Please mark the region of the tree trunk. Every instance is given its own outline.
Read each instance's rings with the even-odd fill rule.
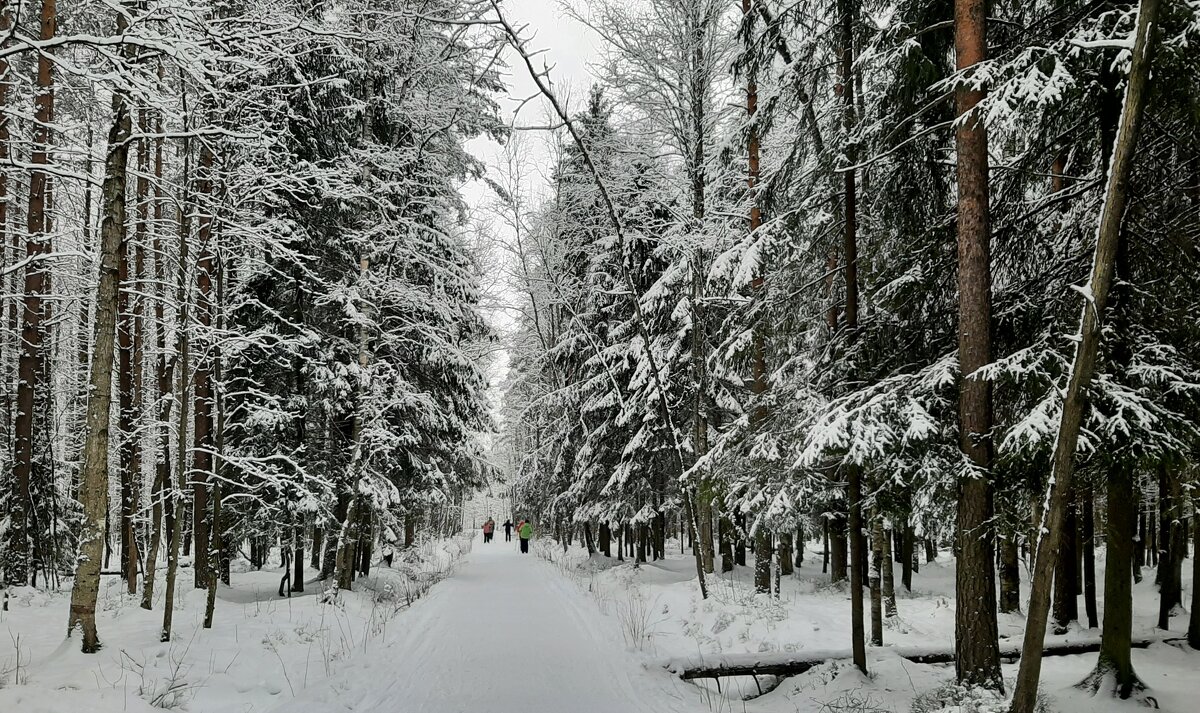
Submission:
[[[607,522],[601,522],[599,528],[599,549],[607,559],[611,557],[611,528]]]
[[[121,571],[130,594],[136,593],[137,575],[137,557],[135,544],[134,519],[137,513],[137,496],[139,485],[136,481],[137,472],[134,468],[138,439],[135,433],[134,392],[137,387],[133,381],[133,316],[130,309],[131,293],[135,289],[130,280],[130,246],[127,232],[123,226],[119,251],[118,278],[119,282],[117,335],[118,345],[118,370],[119,414],[118,420],[120,465],[120,518],[119,522]]]
[[[1060,635],[1068,631],[1070,622],[1078,620],[1078,609],[1076,591],[1076,568],[1075,535],[1077,524],[1074,488],[1064,494],[1067,502],[1060,540],[1060,545],[1054,577],[1054,596],[1053,613],[1054,633]]]
[[[773,553],[771,532],[761,522],[756,525],[754,536],[754,554],[755,558],[754,577],[755,591],[760,594],[771,593],[771,561]]]
[[[1165,462],[1159,462],[1158,473],[1160,496],[1160,532],[1164,533],[1160,550],[1159,578],[1160,586],[1158,628],[1168,631],[1172,614],[1182,603],[1182,562],[1186,555],[1186,535],[1183,523],[1182,502],[1182,489],[1177,472]]]
[[[1107,503],[1108,507],[1105,585],[1105,609],[1103,617],[1101,648],[1095,669],[1081,685],[1095,692],[1110,682],[1114,687],[1113,693],[1123,699],[1145,688],[1133,669],[1131,656],[1132,638],[1132,608],[1131,565],[1136,513],[1133,508],[1132,475],[1128,468],[1116,467],[1109,474]]]
[[[104,215],[101,227],[100,271],[97,292],[95,333],[81,477],[80,499],[84,516],[75,579],[72,590],[68,636],[79,626],[82,630],[82,652],[93,653],[100,649],[95,613],[99,584],[105,525],[108,509],[108,472],[109,426],[112,395],[112,376],[118,303],[119,252],[125,236],[128,141],[131,131],[131,115],[123,96],[117,93],[112,98],[113,124],[110,130],[103,186]],[[124,20],[118,20],[120,29],[124,29]]]
[[[584,543],[589,556],[594,556],[597,552],[597,548],[596,548],[590,521],[585,521],[583,524],[584,536]]]
[[[1159,0],[1141,0],[1130,73],[1107,181],[1089,287],[1090,298],[1081,313],[1079,339],[1064,400],[1049,487],[1049,511],[1037,520],[1044,522],[1037,546],[1023,652],[1011,713],[1033,713],[1036,705],[1051,580],[1065,517],[1085,399],[1097,358],[1102,322],[1115,268],[1123,273],[1122,222],[1150,66]],[[1108,500],[1109,512],[1102,650],[1091,684],[1097,688],[1106,677],[1113,675],[1118,694],[1127,698],[1138,684],[1130,658],[1132,545],[1137,519],[1130,474],[1120,467],[1110,470]],[[1118,342],[1125,342],[1124,336],[1118,333]]]
[[[1019,613],[1021,600],[1020,595],[1020,560],[1018,546],[1014,534],[1002,540],[1000,544],[1000,565],[999,580],[1000,586],[999,611],[1003,613]]]
[[[885,611],[885,615],[889,618],[898,616],[898,612],[895,594],[893,561],[892,554],[892,541],[891,532],[884,531],[882,537],[881,567],[882,587],[882,595]]]
[[[831,548],[829,519],[822,517],[822,538],[823,542],[822,561],[822,574],[829,574]]]
[[[735,564],[738,566],[746,566],[746,516],[739,512],[735,517],[735,530],[733,534],[734,540],[733,551]]]
[[[293,535],[294,559],[293,566],[294,570],[291,587],[292,592],[304,592],[304,568],[305,556],[304,545],[305,527],[303,515],[301,516],[297,525],[295,526]]]
[[[723,512],[718,519],[718,534],[721,559],[721,573],[732,572],[735,566],[734,549],[734,539],[733,524]]]
[[[902,583],[907,591],[912,591],[913,561],[911,554],[913,550],[914,540],[914,531],[911,523],[906,522],[900,536],[900,547],[896,559],[901,563]]]
[[[1187,637],[1189,646],[1194,649],[1200,649],[1200,586],[1196,586],[1200,581],[1200,499],[1194,498],[1192,523],[1193,531],[1193,557],[1192,564],[1193,572],[1191,604]]]
[[[871,517],[871,565],[869,581],[871,600],[871,646],[883,646],[883,602],[882,579],[883,560],[885,547],[882,520],[878,512],[874,512]]]
[[[177,275],[177,356],[175,365],[176,397],[179,409],[176,420],[176,464],[175,471],[177,480],[174,511],[169,527],[171,533],[165,589],[164,619],[160,635],[160,642],[171,641],[174,603],[180,550],[189,541],[183,532],[186,514],[184,493],[188,485],[187,480],[188,424],[190,417],[189,385],[191,381],[190,366],[190,301],[188,296],[190,241],[190,196],[187,189],[191,176],[189,141],[185,138],[183,146],[184,161],[183,176],[184,191],[179,211],[179,257]],[[187,96],[185,92],[182,97],[185,110],[187,105]]]
[[[322,564],[321,557],[323,541],[323,529],[314,523],[311,547],[311,556],[310,567],[318,572],[318,576],[322,570]]]
[[[1139,497],[1137,509],[1138,517],[1138,526],[1134,557],[1134,570],[1135,582],[1140,583],[1142,578],[1140,569],[1146,566],[1147,558],[1147,541],[1148,537],[1147,526],[1147,517]]]
[[[806,535],[804,526],[802,525],[797,528],[795,539],[794,560],[795,568],[799,569],[803,566],[805,555],[805,539]]]
[[[836,583],[847,580],[847,558],[848,543],[847,536],[847,519],[839,512],[834,518],[829,521],[830,559],[830,582]]]
[[[713,514],[712,502],[713,502],[711,486],[704,484],[698,489],[699,495],[697,505],[698,517],[700,530],[699,537],[705,572],[709,574],[713,574],[715,567],[715,549],[714,536],[712,524]]]
[[[49,290],[48,263],[41,257],[51,252],[49,230],[50,173],[45,168],[49,163],[49,146],[55,99],[53,71],[54,61],[44,52],[38,54],[36,83],[34,139],[30,160],[29,193],[24,280],[17,390],[17,412],[14,431],[13,492],[9,499],[8,538],[5,568],[7,583],[23,585],[31,581],[30,553],[34,535],[30,530],[33,507],[31,493],[35,455],[35,396],[39,389],[39,381],[45,373],[46,358],[43,347],[44,296]],[[54,39],[57,27],[56,0],[42,0],[39,37],[44,41]]]
[[[1088,627],[1093,629],[1099,626],[1096,595],[1095,556],[1095,546],[1094,495],[1091,483],[1082,484],[1083,500],[1081,507],[1083,522],[1083,548],[1084,552],[1083,569],[1085,608],[1088,621]]]
[[[790,532],[780,532],[779,537],[778,548],[779,568],[781,576],[789,576],[793,574],[794,568],[792,556],[793,546],[793,534]]]
[[[986,126],[973,112],[985,93],[969,83],[960,83],[956,90],[956,117],[965,118],[956,129],[958,200],[957,210],[959,319],[958,327],[960,447],[976,471],[959,481],[956,528],[959,550],[956,574],[956,672],[959,683],[1003,690],[999,659],[992,529],[991,443],[992,415],[991,382],[975,373],[991,361],[991,298],[988,140]],[[986,0],[956,0],[954,21],[956,70],[968,71],[987,58]]]
[[[202,353],[194,373],[194,444],[192,492],[193,497],[194,587],[206,588],[209,568],[212,527],[209,493],[213,463],[213,395],[210,359]],[[201,337],[209,341],[213,317],[212,292],[215,264],[211,243],[213,217],[205,203],[205,198],[211,196],[213,155],[207,144],[202,144],[200,151],[200,175],[197,184],[201,209],[197,237],[199,244],[196,279],[196,315]]]
[[[167,398],[171,390],[171,374],[167,364],[165,304],[167,297],[165,259],[160,233],[163,224],[165,203],[162,190],[163,172],[163,125],[161,113],[155,112],[155,133],[159,135],[154,141],[154,191],[153,214],[154,219],[153,240],[155,291],[153,328],[155,332],[156,362],[156,401],[159,405],[158,422],[154,427],[157,444],[155,456],[155,480],[152,510],[152,532],[144,570],[142,608],[151,609],[155,584],[156,565],[161,542],[166,497],[171,483],[169,423],[172,399]],[[165,526],[168,532],[173,528],[174,518],[168,509]],[[163,68],[159,65],[159,77],[163,76]]]

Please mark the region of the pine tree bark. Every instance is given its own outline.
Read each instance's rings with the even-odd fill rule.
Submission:
[[[1020,613],[1020,555],[1014,533],[1000,541],[999,604],[999,611],[1003,613]]]
[[[764,523],[758,523],[755,529],[754,538],[754,554],[755,558],[754,575],[755,591],[760,594],[769,594],[771,590],[771,560],[773,555],[772,536]]]
[[[1163,544],[1160,548],[1159,579],[1160,587],[1158,629],[1169,630],[1171,617],[1176,607],[1182,605],[1182,563],[1186,553],[1186,532],[1183,524],[1182,501],[1182,488],[1177,472],[1164,461],[1158,464],[1158,474],[1160,494],[1160,531],[1164,533]]]
[[[1193,536],[1193,556],[1192,563],[1193,581],[1189,622],[1187,633],[1187,640],[1190,647],[1194,649],[1200,649],[1200,586],[1195,585],[1200,582],[1200,499],[1193,498],[1193,515],[1192,520]]]
[[[718,517],[718,535],[721,558],[721,572],[725,573],[733,571],[735,566],[734,549],[734,540],[735,536],[732,523],[723,511]]]
[[[884,550],[884,532],[879,512],[873,512],[871,518],[871,565],[869,581],[871,600],[871,646],[883,646],[883,607],[882,574]]]
[[[746,566],[747,561],[746,556],[746,515],[740,512],[735,515],[734,523],[735,527],[733,534],[733,547],[734,561],[737,566]]]
[[[914,542],[914,530],[911,523],[907,521],[900,534],[900,546],[895,558],[901,563],[901,574],[902,584],[907,591],[912,591],[913,563],[912,553]]]
[[[192,489],[194,561],[194,587],[200,590],[207,587],[211,556],[212,510],[210,500],[210,487],[212,478],[214,438],[212,364],[211,357],[204,349],[194,371],[194,444]],[[197,186],[198,204],[201,208],[197,229],[198,252],[196,282],[196,317],[201,337],[209,340],[213,317],[213,277],[215,273],[215,261],[211,243],[213,220],[210,203],[213,183],[212,176],[214,157],[211,149],[206,143],[201,145]]]
[[[793,534],[790,532],[781,532],[778,537],[778,542],[779,574],[782,576],[789,576],[793,574],[794,570],[792,555],[793,549]]]
[[[1054,633],[1060,635],[1068,631],[1070,622],[1078,620],[1078,609],[1076,593],[1076,564],[1075,535],[1077,524],[1074,488],[1065,494],[1067,502],[1054,578],[1054,594],[1053,613]]]
[[[862,466],[855,462],[846,463],[849,547],[850,545],[850,590],[852,622],[852,651],[854,663],[863,673],[867,673],[863,603],[863,576],[867,559],[862,508]],[[845,323],[847,347],[852,350],[858,338],[857,215],[856,170],[843,170],[844,192],[844,233]],[[846,154],[851,165],[856,161],[853,141],[850,137],[855,128],[853,27],[858,10],[855,0],[839,0],[839,7],[841,36],[840,41],[840,90],[843,106],[843,121],[847,136]],[[852,366],[848,377],[854,378]]]
[[[882,535],[881,569],[882,585],[882,595],[886,616],[890,618],[898,616],[898,611],[895,593],[894,572],[892,552],[892,539],[891,532],[885,530]]]
[[[1082,486],[1083,496],[1081,505],[1083,524],[1083,548],[1084,552],[1083,567],[1083,579],[1086,615],[1088,620],[1088,627],[1093,629],[1099,626],[1096,595],[1094,497],[1092,485],[1090,482]]]
[[[836,583],[847,580],[848,558],[847,519],[843,513],[836,513],[834,517],[828,521],[829,534],[830,576],[831,583]]]
[[[170,535],[164,597],[164,614],[160,637],[161,642],[170,642],[172,634],[174,603],[180,551],[188,541],[184,531],[186,504],[183,495],[188,486],[187,479],[188,425],[191,403],[189,396],[191,380],[190,365],[191,306],[188,292],[191,230],[190,212],[191,202],[189,183],[192,179],[190,141],[185,138],[183,145],[184,164],[183,171],[183,193],[178,218],[179,249],[176,288],[177,317],[176,330],[177,352],[174,369],[176,400],[180,407],[175,422],[176,433],[175,474],[177,479],[171,518],[168,524]],[[185,113],[185,130],[188,123],[186,119],[187,95],[185,91],[181,98]]]
[[[167,507],[166,499],[171,480],[169,426],[172,400],[168,397],[171,390],[171,373],[167,363],[165,304],[167,297],[165,259],[161,237],[165,204],[162,188],[163,180],[163,125],[161,113],[155,112],[154,170],[153,229],[152,248],[154,256],[155,299],[153,324],[157,357],[155,366],[156,400],[158,407],[158,422],[155,426],[155,481],[153,491],[151,538],[145,561],[142,605],[143,609],[151,609],[155,585],[155,572],[164,524],[164,511]],[[174,516],[168,516],[164,527],[170,532],[174,524]],[[158,70],[160,80],[164,74],[161,63]]]
[[[17,250],[10,250],[9,240],[16,241],[15,235],[10,235],[8,215],[10,146],[11,134],[9,126],[9,90],[12,83],[11,68],[7,58],[0,58],[0,265],[7,271],[11,259],[16,260]],[[20,539],[15,555],[25,551],[21,546],[25,541],[24,532],[17,537],[18,529],[10,532],[13,537],[5,537],[5,555],[0,560],[0,582],[10,582],[13,578],[8,559],[14,554],[13,540]],[[9,428],[12,422],[11,393],[4,393],[0,402],[0,442],[11,443]],[[87,175],[90,181],[85,193],[85,227],[83,241],[86,249],[91,227],[86,223],[90,219],[91,133],[89,128]],[[8,0],[0,0],[0,38],[7,38],[11,31],[12,17]],[[4,318],[5,304],[8,311],[8,333],[15,335],[17,330],[15,300],[4,300],[0,305],[0,318]],[[0,335],[0,369],[9,374],[8,335]],[[0,276],[0,289],[16,292],[10,285],[10,276]],[[11,511],[0,509],[0,518],[11,517]],[[15,486],[8,498],[11,506],[12,496],[20,490]],[[7,598],[0,607],[7,611]],[[0,48],[7,48],[8,42],[3,40]],[[22,525],[25,517],[22,512],[19,521]],[[12,518],[11,523],[17,524],[18,520]],[[83,350],[87,349],[85,336]],[[13,343],[14,350],[19,346]]]
[[[52,250],[49,241],[49,205],[50,197],[49,146],[55,106],[54,62],[46,52],[40,52],[37,62],[33,148],[30,155],[29,198],[27,214],[26,257],[20,327],[21,344],[18,363],[17,408],[14,431],[13,491],[9,499],[5,573],[8,584],[28,584],[31,580],[30,557],[33,535],[30,531],[33,504],[31,496],[35,456],[35,399],[46,364],[43,342],[44,295],[49,291],[49,275],[46,261],[41,258]],[[39,37],[43,41],[54,39],[57,27],[57,0],[42,0]]]
[[[102,186],[104,216],[101,225],[100,273],[97,290],[95,335],[92,361],[81,478],[80,499],[84,516],[67,630],[70,636],[78,626],[82,631],[82,653],[95,653],[100,647],[95,612],[99,586],[104,534],[108,510],[108,473],[109,427],[112,392],[112,376],[118,303],[120,249],[125,239],[128,142],[132,123],[129,107],[121,94],[114,93],[112,101],[113,123],[109,133],[104,180]],[[118,27],[123,30],[125,20],[119,18]]]
[[[1115,271],[1122,272],[1122,223],[1149,75],[1159,0],[1141,0],[1130,70],[1097,233],[1097,242],[1087,298],[1080,320],[1080,335],[1062,410],[1049,487],[1049,511],[1036,518],[1043,524],[1037,546],[1022,656],[1011,712],[1033,713],[1036,706],[1052,576],[1062,533],[1087,389],[1095,369],[1103,319]],[[1130,656],[1132,618],[1130,577],[1136,514],[1130,475],[1123,466],[1110,469],[1108,498],[1109,508],[1103,632],[1100,656],[1090,684],[1098,687],[1110,674],[1120,695],[1127,698],[1138,684]]]
[[[121,571],[130,595],[136,591],[137,577],[137,559],[134,528],[137,486],[135,482],[136,473],[133,467],[134,452],[137,447],[134,422],[133,337],[133,317],[130,310],[132,285],[130,279],[130,254],[131,248],[128,232],[122,227],[122,240],[119,250],[118,278],[119,282],[117,335],[118,345],[118,386],[119,398],[118,417],[120,476],[120,518],[119,522]]]
[[[991,361],[991,296],[988,140],[986,126],[974,112],[985,92],[964,82],[956,90],[956,115],[960,120],[956,133],[958,197],[957,218],[958,243],[959,343],[959,408],[960,446],[974,471],[959,478],[956,529],[959,553],[956,574],[956,672],[959,683],[1003,691],[999,657],[992,527],[991,445],[992,413],[991,382],[975,373]],[[987,0],[956,0],[954,19],[956,70],[968,71],[987,58]]]

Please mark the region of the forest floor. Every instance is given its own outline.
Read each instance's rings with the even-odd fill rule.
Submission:
[[[946,553],[914,575],[913,592],[897,591],[900,617],[885,630],[885,647],[868,649],[870,676],[864,676],[843,659],[782,680],[766,677],[687,682],[666,671],[667,661],[743,652],[810,652],[848,649],[849,606],[846,588],[829,586],[814,552],[793,577],[783,578],[780,598],[754,594],[751,567],[710,578],[710,599],[699,599],[692,559],[675,551],[666,560],[635,566],[536,541],[533,554],[523,556],[502,539],[488,545],[464,538],[434,543],[403,553],[392,568],[377,567],[333,606],[320,603],[318,583],[309,581],[304,594],[277,597],[281,569],[236,567],[233,587],[219,587],[215,628],[203,630],[204,591],[191,588],[192,570],[182,570],[173,642],[158,643],[162,591],[153,611],[143,611],[116,578],[106,578],[99,622],[104,649],[94,656],[79,654],[77,639],[63,640],[62,631],[69,593],[19,589],[7,612],[0,613],[0,710],[27,713],[112,713],[175,709],[203,713],[333,713],[340,711],[383,713],[706,713],[907,713],[919,692],[934,690],[953,678],[953,667],[915,664],[896,655],[893,646],[952,646],[954,568]],[[1134,663],[1160,709],[1185,713],[1200,699],[1200,655],[1169,643],[1134,652]],[[1051,710],[1061,713],[1130,712],[1138,705],[1089,695],[1073,687],[1095,664],[1095,653],[1046,659],[1042,684]],[[1135,590],[1135,636],[1153,637],[1158,601],[1150,569]],[[1005,640],[1018,643],[1024,618],[1004,615],[999,623]],[[1099,632],[1076,626],[1066,639],[1095,639]],[[1191,562],[1184,565],[1186,602],[1191,593]],[[1182,634],[1187,616],[1173,618],[1173,635]],[[1005,676],[1015,677],[1015,665],[1005,665]]]
[[[433,585],[451,574],[473,545],[466,537],[432,542],[398,553],[393,568],[377,566],[333,605],[321,604],[322,585],[309,568],[304,593],[277,596],[282,570],[274,550],[269,567],[254,571],[243,558],[233,561],[232,587],[218,587],[213,629],[202,629],[206,591],[194,588],[191,566],[180,568],[172,642],[160,644],[164,583],[160,568],[153,611],[140,609],[141,595],[128,595],[119,577],[103,577],[97,619],[103,649],[95,655],[80,654],[78,637],[64,639],[70,593],[68,580],[59,592],[28,588],[15,589],[7,611],[0,612],[0,711],[31,713],[142,713],[149,711],[183,710],[195,713],[260,713],[304,695],[305,691],[391,649],[410,604],[419,608]]]
[[[598,609],[612,616],[630,647],[640,650],[647,661],[714,659],[719,654],[845,651],[848,660],[851,623],[848,587],[830,585],[821,570],[821,553],[811,542],[803,566],[782,579],[779,598],[754,593],[752,565],[709,578],[710,598],[700,599],[692,556],[680,554],[677,540],[666,560],[636,566],[593,555],[576,546],[566,552],[548,543],[534,550],[592,595]],[[917,694],[939,688],[953,679],[953,665],[920,665],[901,658],[893,647],[953,649],[955,563],[944,550],[936,562],[921,565],[910,592],[901,587],[899,564],[895,572],[899,616],[885,625],[884,647],[868,647],[869,676],[864,676],[846,660],[831,662],[781,681],[766,677],[725,678],[719,691],[714,680],[695,680],[711,710],[768,713],[908,713]],[[1181,713],[1200,710],[1200,653],[1179,645],[1160,643],[1133,652],[1134,666],[1149,689],[1146,695],[1161,709]],[[1093,670],[1096,653],[1044,658],[1042,684],[1048,708],[1057,713],[1105,713],[1143,709],[1137,703],[1088,694],[1074,686]],[[1155,629],[1159,603],[1153,568],[1145,568],[1143,582],[1134,586],[1134,638],[1158,639],[1184,636],[1188,620],[1186,611],[1172,618],[1170,633]],[[1000,615],[1001,645],[1020,646],[1025,621],[1023,615]],[[1047,643],[1098,640],[1101,631],[1075,624],[1065,636],[1047,635]],[[1190,603],[1192,561],[1184,563],[1184,603]],[[1017,671],[1016,663],[1003,665],[1010,693]],[[1097,579],[1102,589],[1104,552],[1097,550]],[[1023,578],[1021,595],[1028,596],[1028,582]],[[1082,596],[1078,598],[1081,617],[1086,621]],[[864,602],[869,635],[869,601]],[[1102,620],[1104,601],[1097,602]],[[1007,710],[999,701],[994,710]]]

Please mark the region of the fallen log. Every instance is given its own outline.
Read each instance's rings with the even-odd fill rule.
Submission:
[[[721,654],[673,659],[665,663],[665,668],[686,680],[702,678],[717,678],[733,676],[752,676],[765,675],[788,676],[801,674],[816,666],[832,660],[847,660],[851,658],[851,652],[844,650],[764,653]],[[899,647],[870,648],[871,653],[891,653],[914,663],[929,664],[947,664],[955,662],[953,649],[926,647]],[[1061,656],[1099,652],[1100,638],[1080,640],[1070,640],[1048,644],[1043,652],[1043,656]],[[1018,645],[1001,646],[1000,657],[1010,663],[1020,658],[1021,650]],[[1141,649],[1170,639],[1150,638],[1132,641],[1131,647]]]

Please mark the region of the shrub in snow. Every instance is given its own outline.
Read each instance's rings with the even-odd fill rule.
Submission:
[[[1011,701],[989,689],[962,686],[952,681],[937,688],[922,693],[915,697],[910,708],[911,713],[1007,713]],[[1037,713],[1052,713],[1044,699],[1039,699],[1037,706]]]
[[[836,698],[820,704],[819,713],[892,713],[891,709],[884,707],[881,700],[870,693],[857,690],[852,690],[844,692]]]

